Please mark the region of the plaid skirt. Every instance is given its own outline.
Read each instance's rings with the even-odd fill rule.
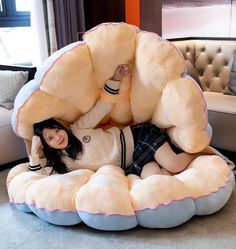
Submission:
[[[159,128],[153,124],[149,123],[142,123],[135,125],[131,126],[131,130],[133,135],[134,142],[133,163],[132,165],[124,169],[126,175],[131,174],[135,174],[139,176],[141,175],[141,172],[144,165],[154,160],[154,155],[157,150],[166,142],[170,140],[169,139],[168,135]]]

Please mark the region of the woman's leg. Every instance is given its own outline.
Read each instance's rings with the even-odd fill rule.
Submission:
[[[169,175],[171,176],[174,175],[162,167],[161,168],[162,175]]]
[[[168,142],[166,142],[155,152],[154,157],[158,164],[160,164],[163,168],[172,173],[178,173],[182,171],[187,168],[187,166],[200,154],[191,154],[183,152],[178,154],[175,153],[170,146]]]
[[[159,164],[154,161],[147,163],[143,168],[141,174],[141,178],[146,178],[151,175],[171,175],[168,171],[160,167]]]
[[[161,170],[159,165],[156,162],[152,161],[154,162],[150,162],[145,165],[142,169],[141,176],[141,178],[146,178],[151,175],[157,174],[161,174]]]

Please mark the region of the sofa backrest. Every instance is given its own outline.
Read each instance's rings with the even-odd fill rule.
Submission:
[[[230,77],[230,73],[236,49],[236,40],[224,40],[220,39],[216,40],[200,39],[191,39],[185,40],[173,41],[174,45],[181,51],[186,60],[190,61],[196,70],[198,74],[201,86],[204,91],[221,92],[226,92],[228,89],[228,85]]]
[[[17,71],[25,71],[29,72],[28,81],[32,80],[33,79],[37,69],[36,68],[36,67],[31,66],[15,65],[0,65],[0,70],[4,70]]]

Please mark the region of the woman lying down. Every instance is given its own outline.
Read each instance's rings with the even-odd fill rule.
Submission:
[[[200,154],[189,154],[184,152],[176,153],[166,133],[152,123],[142,123],[126,127],[122,129],[115,127],[105,130],[99,128],[95,128],[99,123],[112,109],[113,103],[98,100],[95,106],[78,120],[71,125],[69,129],[65,128],[62,124],[51,118],[34,124],[34,135],[32,139],[31,153],[29,156],[29,170],[43,173],[46,166],[52,167],[52,171],[62,174],[74,170],[83,168],[95,170],[104,165],[110,164],[119,166],[125,171],[126,175],[131,174],[135,174],[144,178],[154,174],[174,174],[182,171]],[[127,64],[122,64],[117,67],[112,78],[107,81],[102,92],[113,97],[119,93],[120,83],[130,72],[130,66]],[[46,159],[46,163],[39,159],[39,154],[42,149]]]

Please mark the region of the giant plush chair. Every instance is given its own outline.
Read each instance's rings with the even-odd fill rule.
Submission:
[[[112,125],[123,126],[139,122],[149,121],[166,130],[175,145],[185,151],[191,153],[205,151],[206,155],[197,157],[184,172],[173,175],[153,175],[144,179],[134,175],[125,176],[123,171],[118,165],[103,165],[96,171],[92,169],[79,169],[62,175],[56,174],[43,174],[28,171],[28,163],[20,164],[10,170],[7,180],[7,185],[10,203],[20,210],[26,212],[32,212],[40,218],[50,223],[61,225],[73,225],[82,222],[93,228],[104,230],[124,230],[133,228],[139,225],[150,228],[167,228],[179,225],[187,221],[195,215],[209,215],[219,210],[226,204],[230,197],[234,186],[234,178],[231,168],[222,155],[213,150],[209,145],[211,138],[211,130],[208,124],[207,107],[200,88],[196,82],[186,73],[186,66],[184,58],[176,47],[156,34],[139,30],[137,27],[123,23],[108,23],[97,26],[84,35],[83,41],[76,42],[61,49],[47,59],[38,70],[34,79],[23,87],[16,98],[12,123],[13,128],[17,135],[23,138],[29,151],[33,133],[32,124],[51,117],[55,118],[67,125],[77,120],[80,116],[89,111],[101,96],[101,90],[106,80],[111,77],[118,64],[129,63],[133,66],[131,75],[122,82],[120,93],[116,98],[114,107],[110,114],[101,122],[100,127],[105,128]]]

